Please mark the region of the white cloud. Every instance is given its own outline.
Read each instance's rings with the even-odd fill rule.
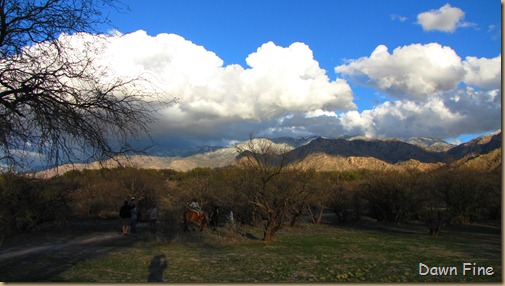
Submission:
[[[392,96],[401,99],[426,100],[440,93],[453,90],[463,83],[487,90],[499,89],[501,85],[501,55],[491,59],[485,58],[467,57],[464,61],[449,47],[434,43],[424,45],[416,44],[396,48],[391,55],[386,46],[380,45],[371,53],[370,57],[364,57],[350,61],[346,64],[336,67],[335,71],[346,76],[352,81],[378,89]]]
[[[463,64],[464,68],[466,72],[464,82],[469,85],[488,90],[497,89],[501,88],[501,55],[497,56],[497,57],[490,59],[485,58],[467,57]]]
[[[338,115],[337,113],[333,111],[329,111],[318,109],[319,110],[310,111],[305,114],[305,117],[308,118],[318,117],[322,116],[333,117],[338,117]]]
[[[328,78],[325,71],[320,68],[318,63],[313,58],[312,52],[308,46],[302,43],[294,43],[286,48],[276,46],[272,41],[261,46],[257,51],[246,58],[246,62],[251,68],[244,71],[241,77],[244,89],[248,96],[254,99],[258,112],[264,117],[270,118],[285,112],[303,112],[319,108],[346,109],[355,109],[352,99],[352,92],[349,86],[344,80],[338,79],[332,82]]]
[[[105,43],[106,49],[98,62],[109,69],[110,73],[119,76],[133,77],[140,74],[149,79],[154,86],[169,98],[178,97],[178,101],[162,112],[162,118],[154,127],[153,136],[179,136],[187,139],[204,137],[210,140],[225,138],[232,140],[240,133],[247,137],[250,132],[264,129],[278,118],[289,114],[304,113],[316,110],[337,110],[344,111],[356,109],[351,88],[344,79],[331,80],[313,57],[311,49],[303,43],[294,43],[287,47],[280,47],[271,42],[264,44],[246,58],[249,67],[234,65],[223,66],[223,61],[216,54],[177,35],[171,34],[148,35],[143,30],[123,35],[116,32],[108,36]]]
[[[395,21],[397,20],[401,22],[404,22],[409,19],[407,17],[395,14],[391,14],[390,16],[391,20]]]
[[[402,137],[423,136],[444,137],[450,131],[447,127],[452,125],[457,121],[461,120],[461,115],[457,112],[451,112],[440,99],[433,98],[423,103],[406,100],[402,101],[386,102],[371,110],[363,112],[362,117],[368,118],[373,122],[367,122],[373,125],[366,126],[366,135],[373,137]]]
[[[223,61],[213,53],[176,35],[162,34],[155,37],[148,36],[142,31],[114,39],[115,45],[111,47],[111,56],[110,65],[114,66],[120,61],[119,70],[136,70],[136,72],[148,72],[156,78],[168,93],[181,98],[178,107],[189,118],[236,117],[248,120],[258,120],[275,117],[288,112],[302,112],[319,108],[344,109],[355,108],[350,87],[344,80],[339,79],[331,81],[313,58],[312,52],[309,47],[301,43],[295,43],[286,48],[277,46],[271,42],[264,44],[254,53],[248,56],[246,60],[250,68],[245,69],[237,65],[223,66]]]
[[[452,138],[463,134],[476,133],[499,129],[501,125],[501,92],[497,90],[489,91],[477,91],[471,88],[461,88],[436,97],[432,97],[425,101],[399,100],[385,102],[370,110],[359,111],[350,111],[339,114],[338,117],[323,116],[307,118],[304,124],[306,133],[332,137],[336,137],[344,135],[365,135],[371,137],[399,138],[418,137]],[[284,122],[284,127],[300,124],[296,118],[291,121]]]
[[[420,24],[425,31],[433,31],[431,30],[446,32],[454,32],[457,27],[465,27],[474,26],[475,24],[462,21],[466,13],[459,8],[453,7],[449,4],[447,4],[437,10],[433,10],[426,12],[421,13],[417,15],[417,23]]]
[[[425,45],[415,44],[395,49],[391,55],[386,46],[380,45],[369,56],[350,61],[346,64],[336,67],[335,70],[347,76],[350,80],[382,91],[398,100],[385,102],[372,109],[360,112],[352,111],[341,114],[339,124],[346,133],[363,134],[373,137],[394,137],[427,136],[442,138],[456,137],[461,134],[475,133],[499,129],[501,125],[501,55],[491,59],[484,58],[468,57],[463,61],[451,48],[432,43]]]
[[[391,95],[399,98],[422,99],[428,97],[437,92],[455,89],[464,76],[464,70],[459,56],[450,47],[442,46],[437,43],[431,43],[426,45],[416,44],[396,48],[391,55],[385,45],[379,45],[368,58],[366,57],[351,61],[347,64],[336,67],[334,71],[346,75],[352,80],[381,90]]]
[[[330,137],[360,134],[376,137],[400,137],[423,136],[450,138],[466,133],[476,133],[500,128],[501,102],[501,91],[499,87],[501,76],[501,56],[492,59],[468,57],[463,62],[452,48],[433,43],[424,45],[416,44],[396,48],[391,54],[385,45],[378,46],[369,56],[349,61],[334,70],[351,80],[384,92],[395,99],[378,105],[370,110],[356,111],[351,88],[344,79],[330,80],[313,56],[311,49],[303,43],[294,43],[287,47],[278,46],[271,42],[264,44],[246,58],[247,67],[236,65],[224,65],[218,55],[177,35],[165,34],[150,36],[142,31],[124,35],[115,34],[99,38],[88,34],[88,41],[107,47],[96,62],[107,67],[111,75],[132,77],[141,74],[151,80],[155,87],[169,98],[178,97],[178,101],[161,112],[161,120],[153,126],[152,136],[158,144],[180,143],[179,148],[195,144],[223,144],[235,140],[246,140],[249,134],[276,136],[297,136],[320,135]],[[76,44],[82,45],[82,39],[75,38]]]

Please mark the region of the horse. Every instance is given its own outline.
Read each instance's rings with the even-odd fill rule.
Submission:
[[[203,231],[205,228],[207,223],[207,219],[203,211],[199,213],[193,210],[187,209],[183,217],[184,221],[184,230],[189,232],[188,223],[192,223],[194,226],[193,231],[197,230],[196,229],[196,225],[200,226],[200,231]]]

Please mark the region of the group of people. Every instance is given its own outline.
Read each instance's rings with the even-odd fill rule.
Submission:
[[[188,207],[192,210],[196,212],[201,212],[201,208],[196,198],[194,198],[188,205]],[[219,207],[216,206],[211,214],[211,218],[213,215],[218,215],[219,213]],[[231,221],[229,222],[233,222],[233,212],[231,209],[229,214],[228,215],[228,219]]]
[[[219,223],[219,215],[220,211],[218,206],[216,206],[210,215],[210,223],[213,229],[215,230]],[[201,208],[196,198],[194,198],[191,203],[187,204],[188,208],[198,213],[200,214],[198,215],[203,215]],[[231,209],[229,213],[227,216],[229,223],[234,224],[234,215],[232,210]]]
[[[128,235],[128,230],[130,230],[130,233],[133,234],[137,232],[136,228],[138,221],[140,217],[140,213],[136,204],[134,196],[132,197],[130,203],[126,200],[125,201],[119,212],[119,215],[122,221],[122,231],[123,235]],[[154,204],[151,209],[150,216],[150,226],[152,233],[156,232],[157,213],[158,211]]]
[[[140,213],[136,204],[134,196],[129,203],[126,199],[123,205],[120,209],[119,213],[122,223],[122,231],[123,235],[128,235],[128,232],[133,233],[132,234],[137,232],[136,226],[140,217]],[[151,232],[156,233],[156,228],[158,212],[157,208],[154,204],[150,211],[150,215],[149,220]],[[196,198],[192,200],[192,202],[187,205],[190,209],[203,215],[202,210]],[[211,223],[216,227],[218,223],[219,208],[217,206],[211,214]],[[232,223],[234,222],[233,211],[232,213],[231,209],[229,215],[227,216],[228,220]]]

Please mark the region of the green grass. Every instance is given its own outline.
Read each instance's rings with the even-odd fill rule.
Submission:
[[[60,274],[57,280],[76,282],[144,282],[148,281],[217,283],[224,282],[497,282],[501,281],[501,234],[470,232],[462,230],[444,232],[442,237],[427,236],[424,228],[411,226],[381,229],[305,225],[301,227],[283,229],[276,234],[276,240],[268,243],[239,237],[228,229],[222,229],[220,236],[210,231],[180,234],[168,242],[150,237],[148,233],[135,243],[121,246],[100,256],[79,262]],[[476,263],[480,266],[490,266],[494,268],[494,276],[463,276],[461,272],[456,276],[421,276],[418,272],[419,262],[432,266],[456,266],[460,272],[463,261]],[[258,229],[246,229],[255,235],[261,237]]]

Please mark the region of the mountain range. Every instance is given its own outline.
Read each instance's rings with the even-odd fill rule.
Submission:
[[[296,163],[303,167],[326,171],[358,169],[383,170],[392,169],[415,169],[426,170],[439,168],[449,163],[459,166],[469,165],[469,162],[482,168],[491,169],[501,168],[501,153],[502,135],[501,130],[482,136],[463,144],[453,145],[441,140],[429,138],[411,138],[406,140],[392,139],[374,139],[358,136],[333,139],[319,137],[297,138],[286,137],[269,139],[265,138],[254,138],[252,142],[256,145],[270,146],[279,154],[285,154],[291,164]],[[186,171],[200,167],[216,168],[229,166],[237,163],[240,153],[248,150],[248,140],[231,147],[223,147],[207,146],[167,152],[163,156],[143,155],[138,155],[87,164],[81,164],[65,165],[35,173],[36,177],[51,177],[57,174],[61,174],[69,170],[96,169],[104,167],[112,168],[120,165],[151,169],[172,169],[178,171]],[[161,154],[160,150],[156,150],[156,154]]]

